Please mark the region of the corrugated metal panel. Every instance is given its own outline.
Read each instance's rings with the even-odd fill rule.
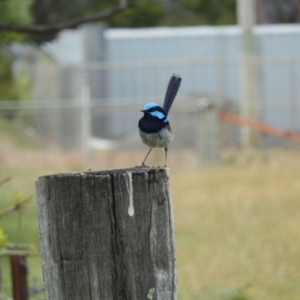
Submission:
[[[166,78],[173,72],[180,73],[183,78],[180,94],[184,95],[193,93],[213,96],[220,95],[238,102],[240,95],[240,72],[239,59],[241,43],[239,27],[233,26],[227,27],[196,27],[174,28],[136,29],[108,29],[105,34],[108,45],[107,59],[113,61],[132,61],[132,69],[124,71],[116,70],[110,74],[111,85],[107,96],[122,97],[131,97],[133,102],[143,104],[145,96],[156,97],[161,101],[164,94]],[[263,103],[288,102],[292,97],[294,101],[299,101],[299,87],[296,91],[298,96],[291,96],[291,64],[288,57],[298,57],[300,48],[300,25],[279,25],[277,26],[257,26],[254,31],[257,37],[258,47],[259,75],[259,98]],[[262,119],[270,123],[287,129],[292,128],[290,111],[275,110],[270,109],[262,114]],[[134,69],[134,63],[141,60],[145,61],[152,60],[158,65]],[[283,61],[265,63],[264,58],[281,57]],[[298,76],[299,70],[298,68],[293,76]],[[185,66],[183,60],[187,60]]]

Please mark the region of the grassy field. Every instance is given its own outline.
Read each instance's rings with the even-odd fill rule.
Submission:
[[[237,153],[228,154],[221,165],[213,167],[205,167],[197,166],[195,158],[192,153],[183,153],[170,150],[171,184],[175,216],[177,255],[179,282],[179,299],[222,300],[295,300],[300,299],[300,151],[290,151],[280,151]],[[41,146],[38,141],[33,141],[26,138],[18,124],[7,127],[7,123],[0,120],[0,178],[12,176],[13,180],[0,188],[0,209],[12,204],[15,193],[20,192],[25,196],[35,194],[35,181],[38,176],[51,173],[72,171],[85,169],[76,154],[64,153],[51,145]],[[18,229],[19,217],[15,213],[0,218],[0,225],[8,234],[11,242],[35,244],[38,250],[38,229],[35,197],[22,213],[22,228]],[[144,151],[132,154],[128,152],[118,153],[99,153],[90,162],[89,167],[96,169],[130,166],[139,164],[144,155]],[[40,258],[29,258],[31,280],[36,277],[41,281]],[[162,152],[154,152],[151,162],[156,163],[161,161]]]
[[[268,161],[257,160],[245,165],[221,166],[217,168],[188,172],[175,172],[172,177],[177,235],[177,244],[181,299],[231,299],[226,297],[231,294],[243,294],[244,298],[236,299],[300,299],[300,287],[298,281],[300,277],[300,196],[299,153],[282,153],[270,155]]]

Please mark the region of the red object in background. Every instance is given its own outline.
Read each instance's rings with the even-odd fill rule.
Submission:
[[[11,261],[11,265],[13,292],[13,299],[16,300],[28,300],[28,296],[27,277],[27,269],[26,258],[25,256],[17,255],[14,255],[10,256]]]
[[[221,112],[220,113],[220,119],[226,122],[242,126],[246,126],[254,130],[267,134],[281,138],[282,138],[295,142],[300,142],[300,134],[286,131],[270,125],[265,124],[265,123],[245,118],[239,116],[234,114],[223,111]]]

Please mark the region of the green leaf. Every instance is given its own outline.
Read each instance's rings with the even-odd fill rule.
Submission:
[[[6,246],[8,243],[8,236],[7,236],[2,228],[0,228],[0,246],[1,248],[6,247]]]

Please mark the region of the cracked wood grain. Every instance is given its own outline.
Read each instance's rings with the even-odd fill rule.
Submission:
[[[170,300],[177,300],[177,273],[175,255],[172,203],[169,184],[169,170],[164,168],[155,169],[151,168],[133,168],[127,169],[57,174],[39,177],[36,184],[43,274],[47,300],[75,300],[79,299],[92,300],[139,300],[143,299]]]

